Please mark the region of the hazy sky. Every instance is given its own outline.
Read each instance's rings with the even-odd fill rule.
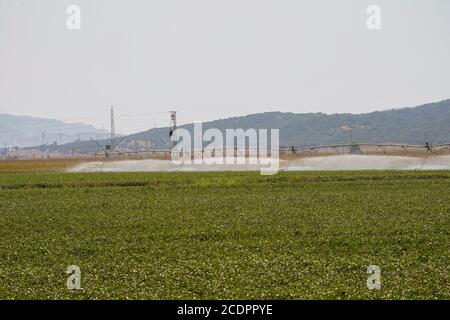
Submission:
[[[21,114],[84,122],[107,128],[109,107],[113,103],[117,114],[117,130],[122,133],[148,129],[156,125],[169,125],[166,111],[174,108],[179,111],[179,122],[184,123],[266,111],[319,112],[333,113],[344,112],[359,113],[395,107],[410,106],[450,98],[450,0],[155,0],[0,0],[0,113]],[[382,9],[382,27],[380,31],[368,30],[366,8],[373,3]],[[69,30],[66,25],[68,15],[65,10],[73,3],[81,8],[81,30]]]

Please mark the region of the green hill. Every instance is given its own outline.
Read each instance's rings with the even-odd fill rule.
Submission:
[[[280,145],[302,147],[333,144],[350,143],[350,127],[352,131],[353,141],[361,143],[402,143],[406,144],[443,143],[450,143],[450,99],[443,101],[410,108],[394,109],[361,114],[292,113],[270,112],[210,121],[203,124],[203,129],[216,128],[221,130],[237,128],[276,129],[280,129]],[[121,146],[129,150],[139,150],[145,143],[147,148],[169,148],[169,128],[156,128],[124,137]],[[92,141],[86,141],[51,147],[60,151],[68,151],[73,149],[81,151],[99,151],[96,143]],[[180,126],[192,130],[193,124]],[[104,141],[99,143],[108,143]]]

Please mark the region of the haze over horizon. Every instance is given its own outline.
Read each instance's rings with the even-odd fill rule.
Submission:
[[[167,110],[178,109],[180,124],[272,111],[303,113],[311,112],[336,113],[364,113],[388,109],[417,106],[450,98],[450,41],[450,2],[446,0],[343,0],[338,2],[330,0],[280,0],[212,1],[200,0],[132,1],[110,0],[54,0],[30,1],[0,0],[0,113],[34,116],[72,122],[81,122],[109,129],[109,105],[115,105],[117,132],[130,133],[168,124]],[[382,13],[382,27],[380,31],[368,30],[366,8],[373,3],[381,7]],[[66,9],[73,3],[81,8],[81,30],[68,30]]]
[[[369,114],[375,112],[380,112],[384,111],[397,110],[420,107],[424,105],[437,103],[446,101],[450,101],[450,99],[445,99],[440,101],[434,101],[420,105],[416,106],[408,106],[388,108],[381,109],[358,113],[359,112],[340,113],[342,112],[328,112],[328,113],[319,111],[311,112],[306,112],[304,113],[323,113],[328,115],[339,114],[351,114],[356,115]],[[204,121],[205,123],[208,122],[248,116],[256,114],[261,114],[266,113],[277,112],[299,114],[303,114],[304,112],[296,112],[275,110],[269,110],[265,111],[243,114],[231,114],[222,118],[210,119]],[[0,116],[5,115],[11,115],[21,117],[32,117],[36,118],[61,121],[67,124],[80,125],[93,125],[88,122],[78,121],[64,121],[64,119],[54,119],[47,117],[32,116],[21,114],[16,115],[12,114],[0,113]],[[141,130],[125,132],[117,132],[118,134],[122,134],[126,135],[133,134],[149,130],[149,129],[163,127],[169,127],[162,123],[160,126],[150,126]],[[109,133],[109,128],[104,125],[102,128],[96,127],[95,128],[100,130],[105,130]],[[180,122],[179,125],[183,125],[195,123],[196,121],[191,122]],[[107,119],[107,115],[105,113],[105,123],[111,119]],[[89,117],[81,117],[80,119],[89,119]],[[119,113],[119,119],[121,116]]]

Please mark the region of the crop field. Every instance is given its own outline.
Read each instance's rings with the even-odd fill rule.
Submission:
[[[450,171],[396,172],[292,172],[263,177],[256,172],[190,173],[70,173],[22,170],[16,168],[0,172],[0,299],[267,299],[450,299]],[[367,285],[367,268],[370,264],[381,267],[382,290],[368,290]],[[81,268],[81,290],[68,290],[66,269],[72,264]]]
[[[84,161],[81,159],[50,159],[52,160],[44,159],[28,159],[26,160],[0,160],[0,174],[4,173],[19,172],[55,172],[63,170],[71,167]]]

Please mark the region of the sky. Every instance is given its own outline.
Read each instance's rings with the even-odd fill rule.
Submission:
[[[168,110],[177,110],[179,123],[211,120],[266,111],[344,113],[362,113],[378,110],[418,105],[450,98],[450,1],[446,0],[49,0],[0,0],[0,113],[54,118],[68,122],[83,122],[107,129],[110,105],[114,105],[116,116],[116,130],[121,133],[129,133],[169,124]],[[370,15],[366,11],[371,4],[381,8],[381,30],[369,30],[366,23]],[[67,21],[72,15],[66,11],[71,4],[80,8],[80,29],[68,29]]]

